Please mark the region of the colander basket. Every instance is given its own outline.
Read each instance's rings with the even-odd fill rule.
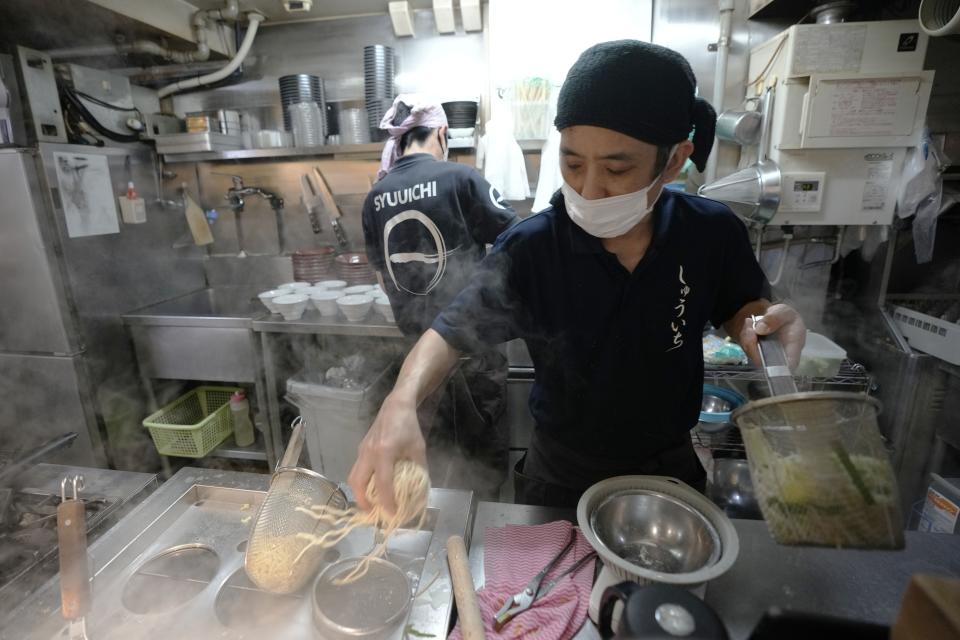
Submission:
[[[781,544],[828,546],[850,548],[893,549],[903,548],[903,524],[896,481],[877,423],[881,403],[865,394],[824,392],[783,395],[752,402],[734,412],[733,421],[740,429],[745,446],[753,484],[762,513],[775,540]]]

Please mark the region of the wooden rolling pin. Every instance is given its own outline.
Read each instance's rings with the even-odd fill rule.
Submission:
[[[452,581],[462,635],[465,640],[483,640],[485,636],[485,630],[476,597],[473,581],[468,562],[468,556],[463,538],[457,534],[448,538],[447,545],[447,558]]]

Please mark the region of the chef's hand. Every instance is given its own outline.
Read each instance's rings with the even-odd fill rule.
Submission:
[[[358,458],[348,478],[348,482],[360,507],[369,510],[372,506],[367,499],[366,490],[371,477],[375,478],[375,484],[381,507],[392,515],[396,510],[393,482],[395,462],[402,460],[410,460],[426,467],[426,448],[418,420],[416,398],[412,399],[395,390],[385,399],[373,424],[359,447]]]
[[[799,363],[801,352],[805,343],[807,330],[802,319],[796,310],[785,304],[774,304],[769,307],[754,328],[753,322],[748,316],[743,322],[738,341],[752,362],[759,367],[761,362],[757,336],[776,334],[784,348],[788,363],[791,369],[795,369]]]

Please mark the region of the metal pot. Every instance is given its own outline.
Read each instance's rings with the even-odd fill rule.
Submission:
[[[726,110],[717,118],[716,129],[717,138],[744,146],[754,145],[759,141],[761,133],[762,117],[760,113],[756,111]]]

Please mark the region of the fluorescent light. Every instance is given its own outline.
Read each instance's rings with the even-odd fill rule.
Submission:
[[[433,0],[433,7],[437,29],[438,32],[442,34],[455,33],[455,21],[453,7],[453,0]]]
[[[408,1],[403,0],[399,1],[392,1],[388,3],[389,12],[396,37],[414,36],[414,31],[412,17]]]
[[[461,14],[464,30],[468,32],[479,31],[483,30],[482,16],[481,9],[481,4],[480,0],[459,0]]]

